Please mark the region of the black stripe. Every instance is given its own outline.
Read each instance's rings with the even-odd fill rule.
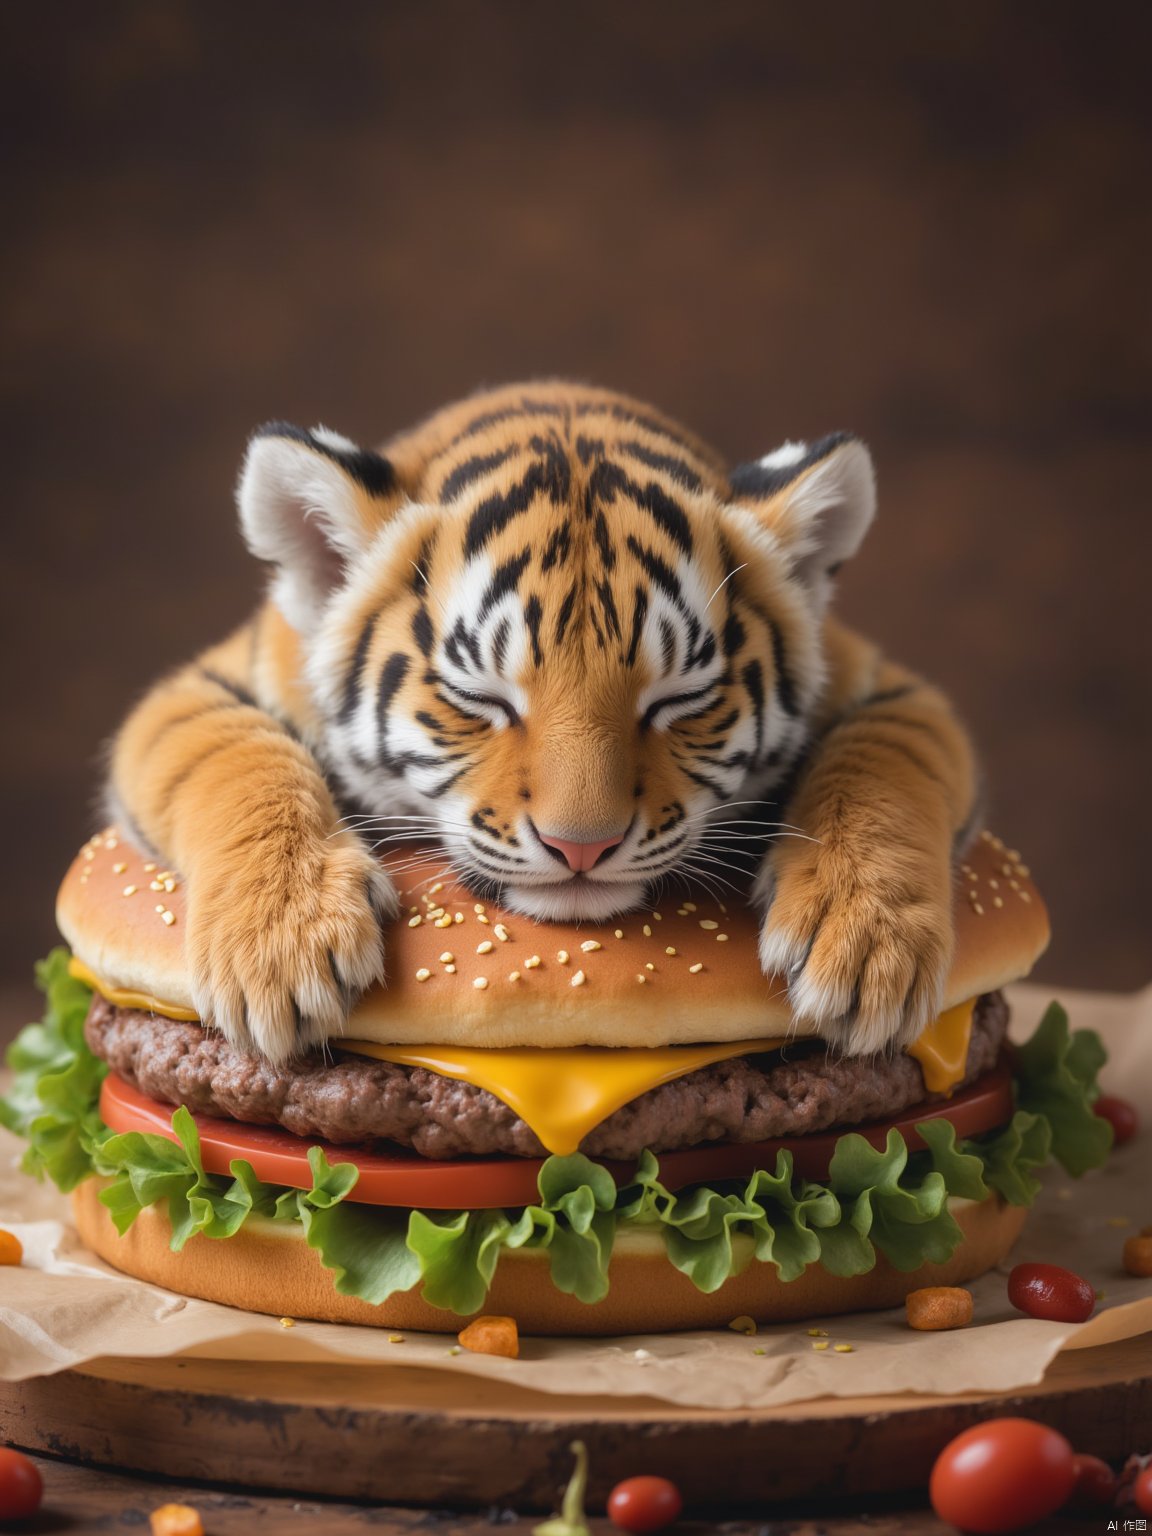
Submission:
[[[319,439],[310,432],[285,422],[274,421],[260,426],[253,435],[253,440],[272,437],[291,440],[304,445],[337,465],[364,490],[374,497],[383,496],[395,490],[396,478],[392,465],[383,457],[371,450],[338,448]]]
[[[741,674],[743,684],[752,702],[755,718],[755,727],[756,731],[754,756],[758,758],[762,749],[764,730],[764,716],[765,694],[762,668],[760,662],[754,659],[745,666]]]
[[[743,624],[734,611],[730,611],[725,622],[723,637],[723,647],[725,656],[730,657],[743,645],[746,637],[746,632]]]
[[[683,607],[681,588],[675,573],[669,565],[654,551],[641,543],[630,533],[626,540],[628,548],[644,568],[650,577],[678,606]]]
[[[539,597],[534,594],[527,601],[524,608],[524,617],[531,637],[534,663],[539,667],[543,662],[543,655],[540,643],[540,627],[542,619],[542,607]]]
[[[578,583],[574,581],[563,599],[557,618],[555,632],[555,642],[558,647],[563,640],[573,614],[578,594]]]
[[[346,723],[354,713],[359,701],[365,667],[379,613],[373,612],[361,630],[346,679],[337,720],[342,724]]]
[[[610,584],[606,579],[596,583],[594,588],[599,598],[604,613],[606,629],[609,635],[619,639],[622,633],[617,610]]]
[[[611,541],[606,520],[602,510],[597,510],[594,521],[594,534],[604,569],[609,572],[614,569],[617,557]]]
[[[783,633],[778,623],[770,617],[767,621],[770,632],[776,678],[776,690],[782,708],[788,716],[795,717],[799,712],[799,707],[796,686],[790,670]]]
[[[240,703],[257,709],[261,708],[259,702],[253,693],[243,686],[230,680],[214,670],[207,667],[201,666],[199,670],[202,676],[207,680],[224,690]]]
[[[494,631],[492,639],[492,651],[494,667],[498,674],[502,674],[507,652],[507,647],[510,636],[510,622],[506,614],[499,622]]]
[[[639,645],[648,609],[648,595],[644,588],[637,584],[634,589],[634,602],[631,635],[626,660],[628,665],[633,665],[637,658]]]
[[[554,566],[561,567],[565,564],[570,550],[571,536],[569,523],[566,518],[550,535],[541,560],[541,571],[546,573]]]
[[[414,640],[425,657],[431,656],[434,643],[434,630],[427,607],[421,604],[413,615],[411,625]]]
[[[381,672],[377,692],[377,757],[383,766],[394,766],[395,762],[387,746],[388,726],[388,716],[394,699],[404,681],[410,666],[410,657],[400,652],[394,652],[388,659]]]
[[[506,462],[519,449],[514,445],[486,455],[476,455],[464,461],[448,474],[439,487],[438,500],[442,502],[451,501],[462,489]]]
[[[640,507],[648,513],[667,536],[671,538],[685,554],[692,555],[693,543],[689,521],[684,511],[656,482],[650,481],[643,487],[629,476],[621,466],[605,461],[598,464],[589,480],[589,497],[612,500],[620,493],[627,495]]]
[[[606,416],[617,421],[629,423],[658,437],[664,438],[691,452],[695,452],[695,445],[684,435],[666,423],[617,403],[607,402],[584,402],[576,405],[574,415],[578,418],[584,419],[590,416]]]
[[[465,557],[471,559],[515,517],[525,512],[537,496],[544,495],[555,505],[563,504],[570,491],[571,474],[567,460],[558,443],[551,439],[532,437],[531,446],[540,455],[520,481],[509,489],[491,495],[474,511],[469,519],[465,539]]]
[[[165,783],[158,796],[159,802],[166,805],[170,802],[178,790],[207,761],[223,752],[231,749],[235,744],[231,739],[223,742],[216,742],[206,748],[190,761],[185,764]]]
[[[618,443],[618,449],[652,469],[661,470],[684,485],[686,489],[696,492],[702,491],[703,483],[696,471],[681,457],[654,451],[635,439]]]
[[[509,558],[496,568],[484,593],[477,614],[477,623],[482,623],[493,608],[510,592],[514,590],[531,558],[531,546],[526,545],[518,555]],[[479,656],[473,657],[480,666]]]
[[[872,693],[859,702],[858,708],[866,708],[878,704],[896,701],[918,691],[921,685],[917,683],[908,683]]]
[[[136,754],[138,759],[142,759],[150,755],[158,744],[173,730],[210,714],[228,711],[243,707],[235,701],[230,701],[201,705],[185,713],[165,721],[158,727]]]

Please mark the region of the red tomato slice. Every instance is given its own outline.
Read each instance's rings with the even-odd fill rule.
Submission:
[[[353,1162],[361,1171],[354,1198],[360,1203],[436,1209],[477,1209],[521,1206],[537,1200],[537,1176],[543,1160],[503,1157],[432,1160],[402,1147],[376,1152],[299,1137],[283,1129],[194,1114],[205,1171],[227,1176],[232,1159],[245,1158],[263,1182],[298,1188],[312,1187],[306,1151],[311,1144],[321,1145],[330,1162]],[[997,1066],[966,1090],[945,1101],[914,1107],[891,1121],[751,1144],[724,1143],[659,1154],[661,1180],[670,1188],[748,1176],[758,1168],[774,1169],[778,1150],[791,1150],[798,1175],[815,1180],[825,1179],[836,1141],[849,1129],[857,1129],[874,1145],[882,1149],[890,1126],[900,1131],[912,1151],[925,1146],[914,1127],[917,1122],[943,1118],[952,1122],[959,1138],[977,1135],[1007,1123],[1015,1108],[1008,1057],[1002,1056]],[[177,1140],[171,1126],[172,1107],[150,1098],[111,1072],[101,1089],[100,1109],[103,1120],[114,1132],[143,1131]],[[634,1173],[634,1162],[601,1160],[622,1187]]]

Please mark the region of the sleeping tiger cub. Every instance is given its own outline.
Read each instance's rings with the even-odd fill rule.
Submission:
[[[795,1017],[851,1053],[909,1041],[937,1011],[951,956],[951,871],[976,821],[977,775],[969,740],[944,696],[826,616],[836,569],[857,550],[874,513],[873,465],[864,444],[844,434],[783,448],[730,472],[702,441],[648,407],[616,394],[564,383],[506,387],[451,406],[375,453],[329,431],[272,423],[253,435],[238,485],[239,521],[252,552],[272,568],[268,599],[242,629],[157,685],[123,724],[111,757],[112,814],[187,877],[187,948],[199,1014],[231,1041],[280,1060],[338,1033],[356,996],[385,973],[381,920],[396,913],[396,894],[370,852],[375,837],[435,836],[462,875],[535,918],[603,918],[642,905],[650,888],[684,873],[721,882],[754,849],[763,968],[786,978]]]

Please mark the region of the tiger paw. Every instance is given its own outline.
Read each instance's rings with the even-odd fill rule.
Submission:
[[[399,903],[390,881],[362,845],[348,833],[339,838],[311,843],[288,859],[263,857],[259,869],[243,861],[201,869],[189,882],[187,945],[195,1007],[205,1025],[219,1030],[231,1044],[281,1062],[340,1033],[357,997],[384,974],[382,923],[394,917]]]
[[[891,858],[871,863],[807,843],[783,853],[776,849],[762,870],[756,892],[766,911],[759,946],[763,971],[784,980],[799,1031],[812,1031],[852,1056],[910,1044],[940,1012],[953,946],[950,875],[946,858],[937,867],[927,859],[913,878]]]

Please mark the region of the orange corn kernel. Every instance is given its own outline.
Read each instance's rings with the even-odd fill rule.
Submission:
[[[152,1536],[204,1536],[203,1526],[198,1511],[190,1506],[172,1503],[165,1505],[151,1512],[150,1521]]]
[[[519,1355],[519,1343],[518,1328],[514,1318],[501,1316],[481,1316],[466,1326],[458,1335],[459,1344],[473,1352],[516,1359]]]
[[[21,1265],[23,1258],[23,1249],[20,1240],[13,1234],[5,1230],[0,1229],[0,1265]]]

